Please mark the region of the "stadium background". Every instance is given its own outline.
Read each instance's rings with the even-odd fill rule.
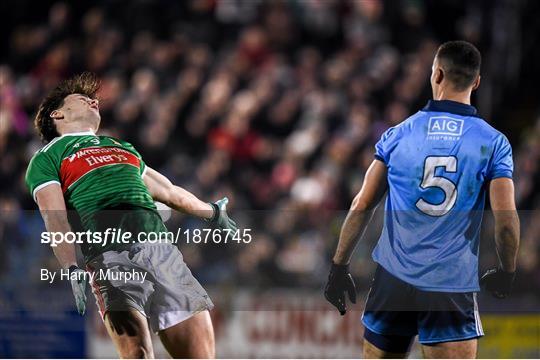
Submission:
[[[322,288],[341,221],[373,155],[373,146],[382,132],[414,112],[430,98],[429,77],[434,50],[443,41],[460,38],[475,43],[483,54],[482,84],[473,101],[482,116],[509,137],[514,149],[516,194],[522,220],[522,244],[514,296],[500,303],[481,295],[480,306],[487,335],[480,345],[481,357],[539,357],[540,237],[540,110],[539,106],[540,41],[539,4],[534,1],[388,1],[316,0],[276,1],[240,0],[51,2],[22,0],[1,2],[0,50],[0,357],[115,356],[92,305],[85,320],[75,316],[67,283],[48,287],[38,277],[39,267],[58,268],[51,251],[34,236],[43,228],[40,216],[24,185],[24,173],[30,157],[41,145],[31,122],[42,96],[64,78],[82,71],[95,71],[103,80],[100,105],[102,116],[101,132],[133,142],[148,164],[207,201],[228,195],[236,222],[254,230],[254,243],[244,246],[181,246],[186,262],[219,306],[214,312],[219,356],[265,357],[353,357],[359,354],[362,329],[357,318],[362,305],[342,320],[322,301]],[[360,292],[366,292],[373,269],[369,254],[378,234],[374,226],[356,251],[352,267]],[[495,263],[491,222],[487,215],[481,250],[481,270]],[[174,213],[167,227],[193,228],[198,222]],[[374,221],[380,225],[380,210]]]

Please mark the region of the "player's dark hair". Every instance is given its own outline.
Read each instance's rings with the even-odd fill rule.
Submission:
[[[61,107],[64,103],[64,99],[71,94],[81,94],[93,99],[96,95],[100,87],[100,82],[94,73],[85,72],[63,81],[52,90],[45,98],[40,105],[34,121],[35,126],[41,138],[45,143],[60,135],[57,130],[53,118],[50,117],[51,113]]]
[[[440,62],[445,74],[454,86],[457,91],[463,91],[473,84],[477,77],[480,71],[481,61],[481,55],[478,49],[470,43],[465,41],[450,41],[441,45],[438,49],[436,56]]]

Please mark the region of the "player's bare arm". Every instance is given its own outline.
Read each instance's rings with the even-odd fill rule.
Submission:
[[[166,177],[148,166],[143,179],[150,194],[154,200],[161,202],[173,209],[195,216],[206,219],[210,219],[213,215],[213,209],[210,204],[200,200],[194,195],[181,187],[175,185]]]
[[[36,194],[36,200],[45,224],[47,231],[65,233],[72,231],[68,221],[66,207],[63,194],[59,184],[51,184],[39,190]],[[71,272],[83,273],[83,270],[79,269],[77,265],[75,244],[66,242],[61,242],[52,248],[55,256],[63,269],[70,269]],[[79,313],[83,316],[86,306],[86,294],[85,296],[86,278],[82,276],[77,279],[75,278],[70,281],[76,304]]]
[[[60,185],[56,184],[51,184],[39,190],[36,194],[36,200],[46,227],[47,231],[52,232],[68,233],[71,229],[67,217],[67,213],[63,195]],[[53,247],[53,251],[62,268],[68,268],[73,265],[77,265],[75,247],[74,243],[62,242],[57,246]]]
[[[143,179],[148,190],[153,199],[163,203],[173,209],[195,216],[199,217],[211,222],[224,229],[237,230],[236,223],[227,216],[226,209],[228,199],[224,198],[214,203],[207,203],[201,200],[191,193],[179,186],[173,184],[168,178],[148,166]]]
[[[500,267],[488,270],[482,278],[482,285],[497,298],[503,298],[509,295],[515,275],[520,233],[520,224],[518,215],[516,209],[514,197],[514,184],[512,179],[508,178],[498,178],[490,181],[489,194],[491,206],[494,215],[495,225],[495,243],[500,262]]]
[[[359,240],[365,231],[374,211],[387,189],[387,169],[385,164],[379,160],[374,160],[366,173],[363,185],[361,189],[354,199],[341,230],[340,237],[336,252],[333,260],[332,267],[325,290],[325,296],[328,301],[337,308],[342,316],[346,313],[345,291],[347,292],[351,301],[356,303],[356,292],[353,279],[349,272],[348,265],[353,252]]]
[[[363,235],[376,207],[386,191],[387,187],[387,183],[386,179],[387,171],[386,165],[381,160],[374,160],[368,169],[365,178],[362,188],[353,200],[351,207],[341,229],[340,237],[336,252],[333,261],[335,264],[344,265],[349,263],[353,252],[360,238],[358,235]]]
[[[516,208],[514,197],[514,184],[511,178],[498,178],[490,182],[490,201],[495,221],[495,241],[498,255],[499,255],[502,269],[507,272],[514,272],[516,269],[516,265],[520,233],[520,223]]]

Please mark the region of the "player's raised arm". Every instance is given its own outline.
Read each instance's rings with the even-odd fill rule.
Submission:
[[[363,234],[373,214],[374,210],[380,201],[387,189],[387,169],[385,164],[379,160],[374,160],[368,169],[361,189],[354,199],[341,230],[340,237],[335,255],[333,259],[331,272],[325,290],[325,298],[336,307],[342,315],[346,313],[345,296],[345,292],[348,292],[350,299],[354,304],[356,300],[355,287],[352,277],[349,273],[348,266],[353,252],[360,238]]]
[[[68,221],[66,208],[62,190],[59,184],[51,184],[36,192],[36,200],[46,227],[48,232],[56,232],[64,234],[71,231],[71,228]],[[81,273],[84,271],[77,266],[75,244],[63,241],[52,247],[54,253],[62,268],[70,270],[70,273],[76,272]],[[70,280],[78,311],[82,316],[85,312],[86,302],[85,287],[86,289],[86,278],[83,276],[78,276]]]
[[[514,184],[511,178],[502,177],[492,180],[489,187],[489,194],[491,206],[494,215],[495,225],[495,241],[497,253],[500,261],[500,267],[489,270],[482,278],[481,284],[496,297],[503,298],[507,296],[510,292],[516,268],[517,256],[519,244],[520,230],[520,224],[518,215],[516,209],[514,197]]]
[[[224,198],[213,203],[207,203],[201,200],[191,193],[181,187],[175,185],[166,177],[148,166],[143,179],[152,198],[178,211],[202,218],[215,224],[224,229],[237,230],[236,223],[228,217],[226,210],[228,199]]]

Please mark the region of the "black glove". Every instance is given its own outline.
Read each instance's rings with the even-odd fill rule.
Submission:
[[[349,265],[340,265],[332,263],[331,269],[328,277],[328,281],[326,285],[324,294],[326,299],[334,306],[336,307],[342,316],[346,313],[347,308],[346,303],[346,297],[345,292],[348,293],[350,301],[354,304],[356,303],[356,290],[354,281],[349,271]]]
[[[510,294],[515,277],[515,273],[509,273],[505,271],[500,268],[491,268],[481,277],[480,282],[481,287],[485,290],[491,292],[494,297],[501,299],[506,298]]]

